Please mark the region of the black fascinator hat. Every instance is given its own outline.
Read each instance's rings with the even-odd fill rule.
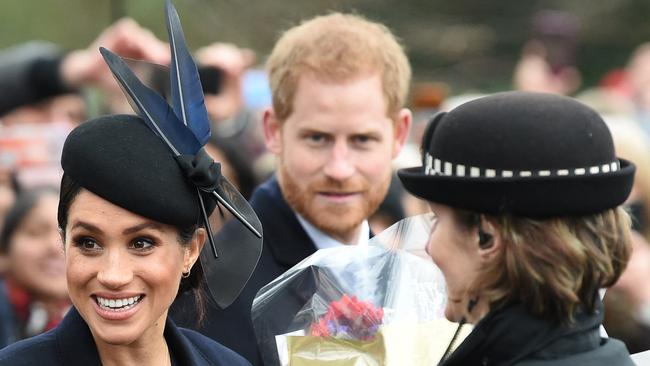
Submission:
[[[171,51],[170,79],[172,106],[162,97],[141,82],[120,57],[103,48],[99,50],[131,103],[138,116],[120,115],[105,116],[84,123],[70,133],[63,148],[62,165],[65,175],[85,189],[127,210],[156,221],[180,227],[188,227],[202,222],[206,227],[210,241],[201,252],[200,260],[211,296],[221,308],[228,306],[235,300],[250,277],[260,257],[262,246],[262,230],[261,223],[248,203],[220,172],[220,164],[212,160],[203,148],[210,136],[210,124],[197,68],[186,46],[178,15],[171,2],[166,0],[167,25]],[[226,221],[213,234],[208,218],[216,206]]]
[[[611,135],[605,123],[595,111],[571,98],[539,93],[517,92],[504,92],[481,98],[464,104],[447,113],[438,113],[430,123],[422,141],[423,163],[421,167],[403,169],[397,172],[406,189],[415,195],[426,200],[476,212],[494,214],[507,213],[524,216],[541,217],[590,214],[618,206],[626,200],[631,190],[635,168],[629,161],[616,158]]]

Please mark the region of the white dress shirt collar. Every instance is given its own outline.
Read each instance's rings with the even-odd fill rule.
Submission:
[[[296,216],[301,225],[310,238],[314,243],[317,249],[322,249],[336,247],[346,245],[328,235],[313,225],[300,215],[296,213]],[[361,225],[361,229],[359,237],[355,245],[363,246],[368,245],[370,232],[368,221],[364,220]]]

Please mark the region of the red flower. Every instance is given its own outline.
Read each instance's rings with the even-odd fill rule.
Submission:
[[[372,340],[379,327],[383,321],[383,309],[375,307],[372,303],[358,300],[356,296],[349,297],[346,293],[339,301],[331,302],[325,315],[312,324],[310,332],[311,336],[330,336],[356,339],[365,341]]]

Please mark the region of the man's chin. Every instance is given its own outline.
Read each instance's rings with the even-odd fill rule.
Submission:
[[[329,210],[325,209],[318,211],[314,210],[303,215],[310,223],[322,231],[331,236],[344,236],[359,227],[365,218],[360,212],[351,212],[348,208],[347,212],[341,212],[341,210]]]

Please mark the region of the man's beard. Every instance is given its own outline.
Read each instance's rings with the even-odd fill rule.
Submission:
[[[343,182],[334,180],[327,177],[311,183],[307,187],[303,188],[290,176],[281,163],[278,171],[280,176],[279,182],[285,199],[291,208],[320,230],[335,238],[345,238],[372,214],[376,211],[386,195],[390,184],[390,177],[389,173],[380,183],[372,184],[360,176]],[[319,192],[361,192],[361,200],[353,205],[348,203],[342,204],[331,203],[323,204],[315,200]]]

